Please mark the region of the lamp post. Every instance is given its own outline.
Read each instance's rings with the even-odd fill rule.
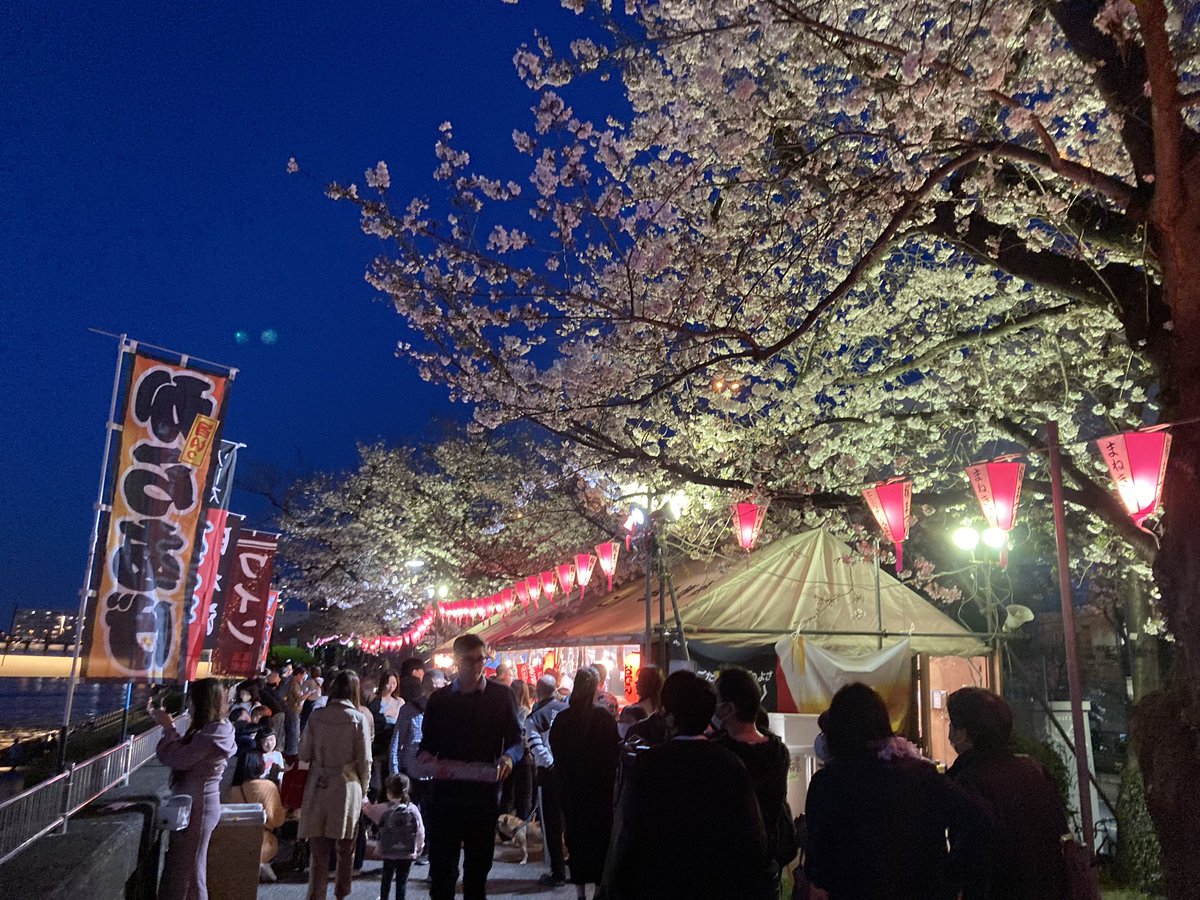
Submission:
[[[981,607],[984,615],[992,649],[990,671],[993,692],[1002,693],[1002,667],[997,638],[999,623],[996,601],[992,583],[992,564],[1003,565],[1006,560],[1008,545],[1007,531],[994,526],[981,529],[968,525],[956,529],[951,538],[955,546],[969,555],[969,561],[977,592],[982,598]],[[987,550],[995,551],[998,555],[994,561],[986,552],[978,553],[981,544]]]

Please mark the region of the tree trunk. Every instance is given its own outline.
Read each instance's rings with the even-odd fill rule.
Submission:
[[[1150,604],[1145,584],[1137,577],[1125,578],[1125,592],[1128,629],[1130,674],[1132,681],[1132,699],[1135,704],[1159,688],[1162,683],[1159,653],[1159,637],[1145,633],[1144,627],[1150,617]]]
[[[1200,176],[1192,165],[1179,196],[1172,197],[1174,217],[1169,221],[1155,221],[1154,237],[1173,320],[1171,357],[1164,387],[1164,413],[1167,421],[1180,423],[1173,429],[1171,455],[1164,488],[1165,527],[1162,547],[1155,564],[1155,577],[1161,591],[1163,610],[1177,650],[1170,682],[1163,690],[1144,699],[1135,711],[1134,734],[1145,779],[1147,804],[1161,843],[1170,898],[1194,897],[1200,881],[1200,828],[1195,827],[1195,812],[1200,806],[1200,629],[1200,485]]]

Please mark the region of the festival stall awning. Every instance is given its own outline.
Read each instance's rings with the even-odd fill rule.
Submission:
[[[793,634],[803,635],[807,641],[837,652],[855,654],[879,649],[874,564],[853,557],[850,548],[822,528],[784,538],[745,557],[679,563],[671,568],[686,636],[730,647],[763,645]],[[564,608],[544,610],[482,625],[474,630],[501,651],[535,647],[639,643],[645,628],[645,581],[637,578],[613,591]],[[988,645],[887,572],[879,572],[884,647],[908,638],[912,650],[942,656],[974,656],[988,653]],[[658,582],[653,579],[652,618],[658,624]],[[668,627],[672,618],[669,597],[667,603]]]

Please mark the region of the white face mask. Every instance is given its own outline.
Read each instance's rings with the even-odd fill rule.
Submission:
[[[824,732],[820,732],[814,740],[813,751],[814,755],[823,763],[829,763],[831,758],[828,748],[826,736]]]

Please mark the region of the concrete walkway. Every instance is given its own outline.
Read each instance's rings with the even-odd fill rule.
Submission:
[[[574,900],[577,894],[573,885],[551,888],[540,885],[537,880],[547,869],[539,862],[540,850],[531,848],[530,863],[523,865],[519,864],[517,850],[503,846],[497,846],[495,863],[491,871],[488,883],[488,900],[517,900],[522,897],[537,900]],[[379,897],[381,863],[369,861],[364,864],[363,874],[355,878],[350,896],[354,900],[374,900]],[[301,900],[305,897],[306,885],[288,876],[282,873],[280,883],[259,886],[259,900]],[[408,884],[407,900],[429,900],[428,866],[414,866]],[[328,896],[333,896],[331,880]],[[462,896],[461,882],[457,893]]]

